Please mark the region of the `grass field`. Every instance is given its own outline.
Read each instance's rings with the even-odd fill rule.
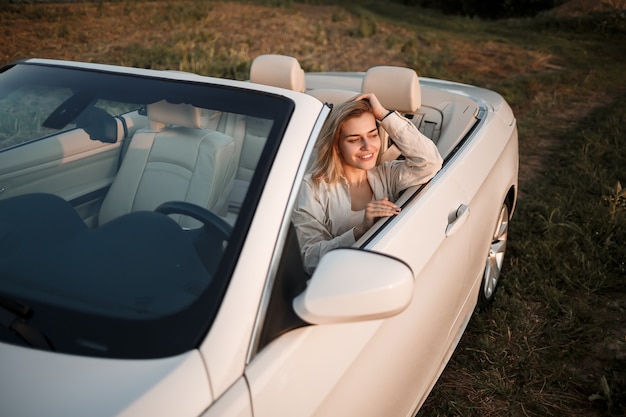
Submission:
[[[419,415],[431,416],[626,416],[626,126],[626,21],[622,1],[603,1],[606,12],[571,15],[566,7],[534,18],[492,22],[438,14],[430,11],[367,0],[337,6],[274,0],[261,4],[207,1],[126,1],[49,4],[13,4],[0,0],[0,60],[4,63],[27,57],[70,59],[162,69],[172,69],[245,79],[252,59],[261,53],[279,53],[296,56],[307,70],[364,70],[376,64],[412,66],[422,76],[472,83],[499,91],[511,104],[518,118],[520,141],[520,198],[511,229],[507,265],[494,305],[474,317],[451,362]]]

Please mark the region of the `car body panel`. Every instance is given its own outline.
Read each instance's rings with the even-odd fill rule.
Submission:
[[[242,376],[200,416],[205,417],[253,417],[252,407],[250,402],[249,389],[246,381]]]
[[[0,409],[3,415],[16,417],[37,415],[56,416],[88,415],[99,416],[117,415],[121,416],[140,415],[199,415],[212,401],[210,388],[202,359],[197,350],[177,357],[139,361],[118,360],[72,356],[31,349],[25,352],[23,348],[0,343],[0,374],[11,375],[10,381],[3,382],[0,392]]]

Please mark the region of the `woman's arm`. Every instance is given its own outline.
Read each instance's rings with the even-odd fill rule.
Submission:
[[[382,120],[381,124],[406,158],[401,161],[393,161],[384,164],[380,167],[394,193],[397,193],[411,186],[423,184],[428,181],[441,169],[443,160],[434,142],[421,133],[412,122],[396,112],[394,112]]]

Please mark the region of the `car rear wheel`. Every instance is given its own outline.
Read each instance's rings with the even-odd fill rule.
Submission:
[[[493,301],[494,296],[498,286],[504,261],[507,244],[510,212],[508,205],[504,203],[501,208],[492,239],[486,261],[481,290],[479,294],[479,306],[484,307]]]

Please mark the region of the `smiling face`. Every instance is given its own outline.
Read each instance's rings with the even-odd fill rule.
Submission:
[[[341,128],[337,145],[339,154],[341,158],[345,175],[350,175],[350,172],[356,170],[368,170],[375,167],[381,143],[375,119],[372,113],[366,112],[359,116],[348,119],[344,122]]]

